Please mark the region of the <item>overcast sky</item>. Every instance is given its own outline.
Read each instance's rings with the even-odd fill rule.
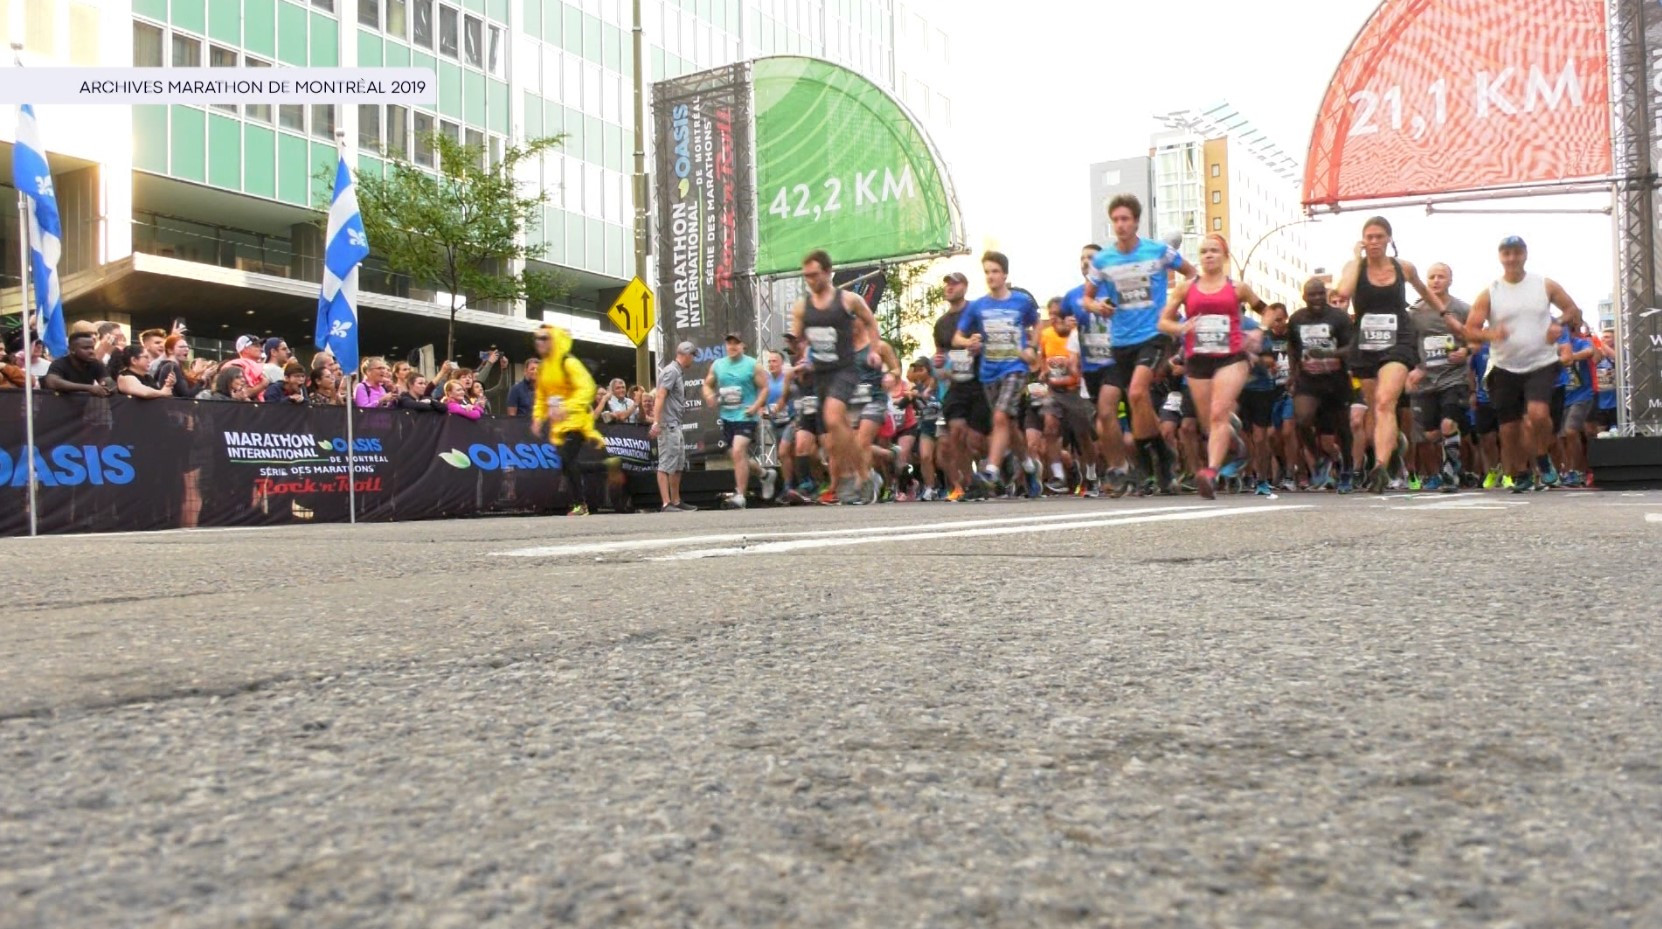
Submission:
[[[1012,280],[1040,294],[1062,291],[1075,284],[1077,247],[1088,238],[1089,164],[1146,152],[1156,113],[1227,101],[1303,164],[1316,111],[1342,53],[1376,6],[1375,0],[1276,0],[1272,3],[1242,3],[1237,0],[1186,0],[1182,3],[1132,3],[1125,0],[1029,0],[996,15],[965,4],[936,0],[931,15],[951,31],[957,83],[952,87],[955,132],[941,144],[960,197],[972,250],[996,243],[1012,257]],[[1611,290],[1614,253],[1609,215],[1431,215],[1418,207],[1388,211],[1402,256],[1424,267],[1441,260],[1455,269],[1454,293],[1469,300],[1499,273],[1495,246],[1506,234],[1522,234],[1531,244],[1531,268],[1556,279],[1590,312]],[[1310,255],[1310,264],[1336,269],[1349,257],[1368,211],[1323,218],[1309,233],[1321,253]],[[1482,207],[1606,206],[1609,197],[1493,201]]]

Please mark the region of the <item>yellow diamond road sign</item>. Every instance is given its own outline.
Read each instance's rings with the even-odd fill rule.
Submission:
[[[637,276],[625,288],[608,312],[609,317],[628,338],[637,346],[643,343],[654,327],[656,319],[653,294]]]

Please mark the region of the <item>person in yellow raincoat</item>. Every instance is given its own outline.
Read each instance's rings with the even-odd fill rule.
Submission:
[[[569,516],[589,516],[578,458],[585,443],[605,450],[604,438],[595,427],[592,412],[596,389],[594,380],[583,364],[571,355],[572,338],[565,329],[544,325],[534,339],[541,363],[536,384],[531,427],[533,434],[546,437],[559,451],[562,470],[574,500]],[[622,476],[618,457],[606,457],[609,490],[621,490]]]

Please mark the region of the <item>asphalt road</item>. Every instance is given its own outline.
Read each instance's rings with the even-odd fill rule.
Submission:
[[[1662,494],[1496,495],[942,504],[5,540],[11,583],[0,627],[0,927],[940,926],[1662,926]]]

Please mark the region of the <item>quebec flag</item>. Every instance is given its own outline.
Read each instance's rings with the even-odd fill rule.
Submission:
[[[33,279],[36,314],[41,330],[41,339],[54,357],[62,357],[68,353],[61,292],[57,268],[61,250],[61,223],[56,203],[54,186],[32,105],[24,104],[18,107],[18,122],[13,153],[13,176],[15,188],[28,198],[27,223],[27,238],[31,254],[31,275]]]
[[[321,349],[328,349],[346,374],[355,374],[358,364],[358,318],[356,306],[359,264],[369,255],[370,248],[360,214],[350,171],[343,154],[339,159],[327,222],[323,274],[314,342]]]

